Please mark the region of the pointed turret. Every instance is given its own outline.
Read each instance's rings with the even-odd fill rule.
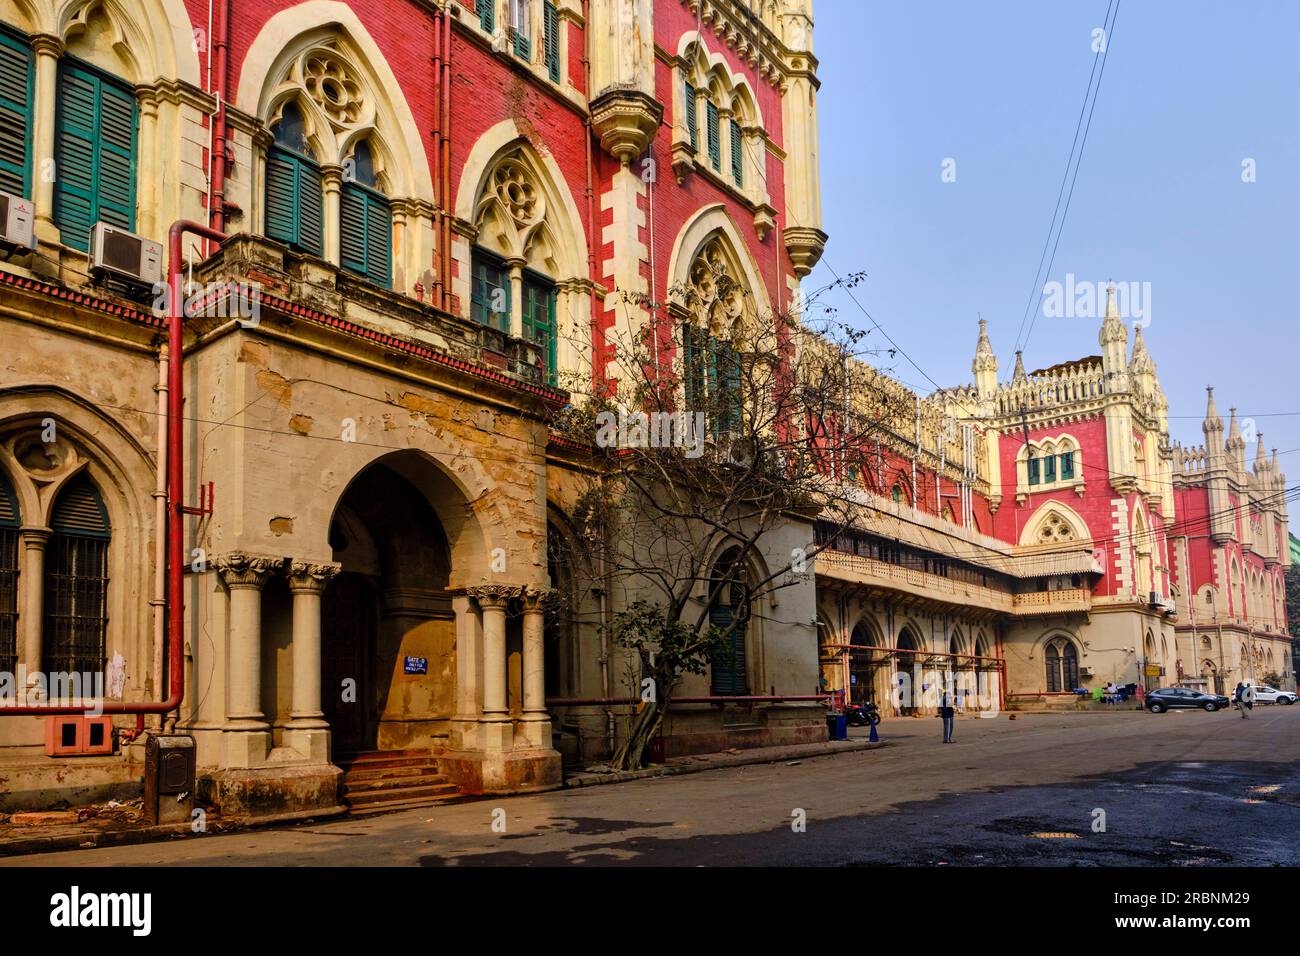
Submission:
[[[1256,454],[1254,465],[1254,471],[1257,476],[1263,476],[1267,474],[1269,469],[1269,464],[1264,443],[1264,435],[1262,431],[1258,433],[1258,438]]]
[[[987,333],[987,321],[980,317],[979,322],[979,333],[976,351],[972,366],[977,393],[982,400],[992,399],[996,392],[998,364]]]
[[[1116,303],[1115,287],[1113,283],[1108,286],[1105,314],[1099,334],[1099,343],[1102,347],[1103,369],[1108,381],[1114,382],[1113,390],[1123,390],[1128,364],[1128,334],[1127,329],[1120,317]]]
[[[1237,416],[1236,407],[1230,409],[1230,418],[1226,448],[1230,471],[1234,474],[1238,481],[1244,481],[1246,475],[1245,456],[1245,441],[1242,435]]]
[[[1232,538],[1234,525],[1233,512],[1229,505],[1228,486],[1228,476],[1230,459],[1224,437],[1224,424],[1217,410],[1213,387],[1207,388],[1207,409],[1202,428],[1205,439],[1206,467],[1206,478],[1209,495],[1211,534],[1215,543],[1221,545]]]
[[[1015,354],[1015,363],[1012,381],[1016,384],[1022,384],[1028,382],[1023,363],[1023,351],[1017,350]]]
[[[1135,325],[1132,354],[1130,369],[1134,381],[1142,393],[1149,396],[1155,392],[1155,365],[1149,354],[1144,341],[1141,325]]]
[[[1223,423],[1218,413],[1214,397],[1213,386],[1207,386],[1207,409],[1202,428],[1207,444],[1207,450],[1215,450],[1222,447]],[[1212,443],[1211,434],[1218,435],[1217,442]]]

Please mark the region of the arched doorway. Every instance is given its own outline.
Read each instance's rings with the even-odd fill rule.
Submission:
[[[430,747],[444,733],[454,705],[454,631],[448,584],[451,557],[442,525],[425,495],[395,469],[378,462],[359,474],[341,498],[330,526],[330,547],[342,570],[324,591],[322,621],[322,708],[331,727],[334,753]]]
[[[860,705],[872,701],[882,708],[888,695],[889,668],[888,659],[877,631],[866,622],[862,620],[852,630],[849,666],[850,677],[849,702]]]
[[[896,658],[896,689],[895,693],[896,709],[900,715],[908,715],[918,712],[922,701],[923,690],[921,686],[924,676],[918,673],[917,662],[917,653],[923,649],[921,640],[910,627],[906,627],[899,633]]]

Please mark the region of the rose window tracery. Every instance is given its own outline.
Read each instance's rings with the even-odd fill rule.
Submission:
[[[736,323],[742,316],[744,305],[744,292],[732,275],[721,244],[715,239],[704,248],[693,264],[690,271],[690,303],[695,309],[701,320],[713,333],[729,337]]]
[[[1074,529],[1060,515],[1053,513],[1046,518],[1040,528],[1038,536],[1040,541],[1044,543],[1059,542],[1074,540],[1075,536]]]
[[[539,222],[544,213],[544,200],[527,169],[515,159],[504,159],[494,170],[491,177],[491,188],[503,206],[517,223],[524,225]]]
[[[343,126],[353,125],[360,120],[364,105],[362,88],[352,68],[331,50],[317,50],[305,55],[302,64],[303,87],[313,100],[334,123]]]

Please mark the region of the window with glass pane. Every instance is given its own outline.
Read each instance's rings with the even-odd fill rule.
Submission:
[[[543,373],[546,384],[555,385],[557,376],[556,359],[556,288],[547,278],[525,271],[522,284],[523,306],[523,332],[526,339],[541,346],[545,364]]]
[[[1043,479],[1045,483],[1050,483],[1056,481],[1056,457],[1051,454],[1042,459],[1043,465]]]
[[[1060,455],[1060,475],[1062,479],[1071,479],[1075,477],[1074,460],[1074,456],[1073,452],[1068,452]]]
[[[1027,460],[1028,482],[1032,486],[1040,483],[1040,463],[1038,459],[1031,457]]]
[[[510,280],[503,259],[483,250],[475,249],[472,254],[471,281],[471,315],[474,320],[482,324],[508,332],[510,328]]]
[[[102,672],[105,662],[105,640],[107,620],[107,559],[110,535],[107,513],[98,491],[90,479],[84,475],[75,479],[62,491],[54,509],[51,523],[52,531],[45,553],[43,669],[47,672]]]
[[[323,251],[323,180],[307,139],[305,125],[301,112],[294,103],[284,105],[279,121],[273,127],[274,141],[267,156],[264,226],[266,236],[298,250],[319,256]]]

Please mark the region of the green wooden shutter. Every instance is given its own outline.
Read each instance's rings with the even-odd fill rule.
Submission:
[[[489,33],[494,30],[494,8],[495,0],[476,0],[477,6],[477,11],[479,16],[481,28]]]
[[[266,172],[265,233],[267,237],[317,256],[323,252],[323,182],[319,168],[308,159],[283,148],[273,146],[268,152]]]
[[[31,103],[34,97],[34,77],[31,65],[32,58],[29,45],[5,32],[0,31],[0,189],[26,198],[30,196],[30,151],[31,147],[30,126]]]
[[[21,524],[19,502],[13,489],[4,473],[0,471],[0,527],[18,528]]]
[[[737,696],[747,693],[746,634],[747,627],[742,623],[735,628],[724,647],[715,655],[711,664],[712,694],[722,696]],[[740,606],[736,602],[719,600],[709,611],[710,624],[724,631],[731,627]],[[728,586],[727,590],[739,590],[739,586]]]
[[[743,147],[743,133],[738,122],[730,120],[731,151],[731,166],[732,176],[737,186],[743,187],[744,179],[742,153]]]
[[[1028,483],[1032,485],[1040,484],[1040,464],[1037,458],[1032,457],[1027,460]]]
[[[106,509],[98,490],[89,478],[83,476],[73,480],[60,495],[52,514],[50,527],[57,532],[102,538],[110,537],[111,530]]]
[[[559,26],[558,11],[555,5],[549,0],[544,3],[544,53],[550,79],[554,82],[560,82]]]
[[[685,82],[686,121],[689,131],[692,152],[698,152],[698,132],[696,91],[691,83]]]
[[[700,339],[706,335],[702,331],[698,332],[691,324],[687,323],[682,326],[684,384],[686,411],[692,414],[701,410],[700,405],[704,398],[704,358],[702,354]]]
[[[557,373],[557,350],[555,318],[556,294],[554,287],[547,283],[526,277],[524,285],[523,331],[526,338],[542,347],[545,363],[544,376],[548,384],[555,385]]]
[[[706,104],[707,118],[707,131],[708,151],[710,162],[715,170],[721,171],[720,132],[718,107],[712,102],[708,100]]]
[[[1074,476],[1074,457],[1073,452],[1068,452],[1060,455],[1060,474],[1062,479],[1072,479]]]
[[[64,244],[83,250],[88,250],[90,227],[99,220],[130,231],[135,227],[137,105],[132,91],[122,84],[65,58],[60,70],[58,114],[56,124],[56,174],[54,218]]]
[[[1053,455],[1048,455],[1043,459],[1044,469],[1044,482],[1049,483],[1056,481],[1056,457]]]
[[[503,264],[496,256],[476,249],[472,254],[471,285],[471,315],[477,322],[508,332],[510,327],[511,285],[505,273]],[[493,308],[495,293],[499,288],[502,293],[500,297],[504,311],[497,312]]]
[[[341,195],[340,249],[343,268],[361,275],[375,283],[387,287],[391,286],[391,234],[392,228],[391,207],[383,195],[357,183],[345,183]]]

